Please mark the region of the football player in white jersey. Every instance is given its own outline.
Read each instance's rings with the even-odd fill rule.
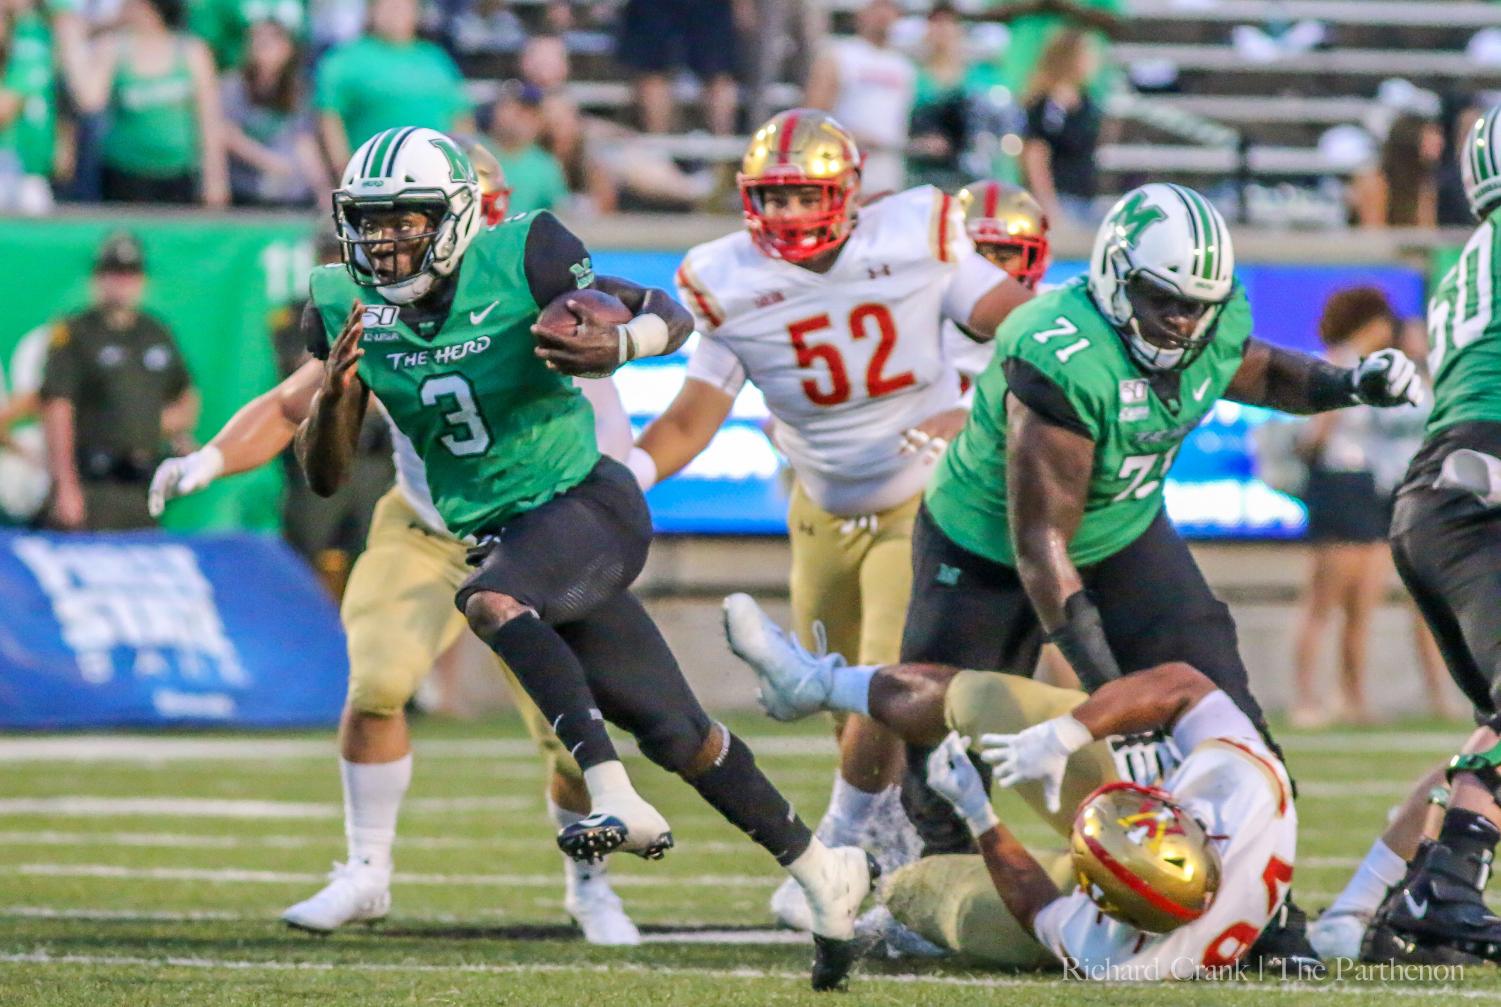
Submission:
[[[1037,291],[1050,262],[1049,221],[1040,204],[1022,187],[998,180],[980,179],[968,184],[955,195],[964,212],[966,230],[977,251],[1030,290]],[[969,396],[973,378],[984,370],[994,355],[994,342],[976,342],[955,324],[946,320],[943,327],[944,348],[959,372],[964,393]]]
[[[1060,961],[1072,978],[1138,980],[1228,977],[1282,903],[1292,879],[1298,822],[1287,772],[1246,715],[1211,680],[1185,663],[1164,664],[1106,684],[1088,696],[1015,676],[962,670],[936,665],[848,666],[838,654],[813,656],[788,637],[744,594],[726,599],[725,622],[731,649],[756,671],[767,713],[786,721],[821,710],[840,710],[872,716],[911,742],[938,746],[928,764],[929,784],[952,803],[976,838],[981,854],[927,858],[899,870],[885,886],[885,904],[894,917],[937,946],[998,964],[1033,968]],[[993,766],[997,784],[1017,787],[1055,813],[1073,814],[1067,859],[1050,858],[1051,871],[998,821],[970,753]],[[1079,775],[1100,778],[1090,753],[1109,737],[1154,729],[1168,731],[1179,761],[1155,787],[1133,779],[1107,780],[1075,805]]]
[[[341,727],[340,753],[349,851],[323,890],[284,911],[282,920],[299,929],[325,933],[345,924],[384,917],[390,906],[391,852],[399,809],[411,776],[411,753],[404,708],[434,663],[467,628],[451,600],[455,589],[469,574],[465,543],[449,534],[432,501],[421,461],[408,440],[389,420],[398,482],[376,505],[366,549],[354,563],[340,612],[349,641],[350,689]],[[309,413],[324,372],[320,361],[310,360],[275,387],[243,406],[202,450],[161,463],[151,482],[149,508],[158,516],[169,500],[201,491],[218,478],[256,469],[282,454]],[[590,865],[565,858],[565,908],[591,944],[634,945],[641,937],[609,883],[604,861]],[[560,829],[586,817],[591,805],[582,774],[515,677],[497,661],[517,706],[549,769],[547,802],[552,819]],[[620,459],[630,450],[630,422],[611,379],[580,380],[580,387],[593,406],[600,451]],[[505,216],[508,191],[499,164],[478,145],[464,144],[481,177],[485,223],[496,224]]]
[[[739,177],[747,228],[689,250],[676,275],[681,300],[693,310],[701,338],[692,353],[684,386],[665,412],[642,433],[630,464],[644,488],[681,470],[710,443],[746,381],[756,384],[776,422],[774,438],[796,475],[788,517],[792,546],[791,590],[794,627],[808,641],[820,623],[830,646],[875,662],[897,660],[910,581],[910,533],[933,458],[964,421],[957,373],[941,347],[940,322],[952,318],[984,341],[1031,292],[973,249],[958,200],[928,185],[891,195],[858,209],[861,156],[849,132],[825,112],[798,108],[775,115],[752,136]],[[840,727],[841,766],[819,836],[836,844],[857,843],[879,805],[887,836],[905,828],[894,787],[903,763],[901,746],[885,730],[855,716]],[[806,927],[806,912],[796,885],[780,888],[772,907],[785,924]],[[929,450],[903,451],[904,440],[923,443]]]

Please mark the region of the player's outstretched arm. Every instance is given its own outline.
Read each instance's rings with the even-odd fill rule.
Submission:
[[[169,500],[201,491],[218,478],[255,469],[277,457],[293,440],[299,425],[310,413],[313,399],[322,381],[323,364],[311,358],[276,386],[253,399],[237,411],[202,449],[163,461],[153,475],[147,505],[153,516],[160,516]]]
[[[312,489],[321,496],[331,496],[348,480],[368,398],[368,390],[358,373],[358,363],[363,354],[361,346],[363,305],[356,299],[323,367],[323,375],[309,415],[299,428],[297,436],[297,453]]]
[[[643,431],[628,462],[643,490],[681,470],[706,448],[731,411],[735,397],[708,382],[689,377],[664,412]]]
[[[928,784],[952,805],[974,835],[996,890],[1017,921],[1030,930],[1037,913],[1060,896],[1059,890],[1042,867],[997,818],[978,773],[968,756],[968,740],[951,732],[930,755],[927,766]]]
[[[1425,394],[1414,363],[1397,349],[1385,349],[1364,358],[1353,368],[1342,368],[1315,356],[1283,348],[1253,338],[1248,340],[1241,364],[1227,389],[1227,399],[1296,414],[1311,414],[1362,404],[1385,407],[1421,403]]]
[[[1095,442],[1080,433],[1051,422],[1008,393],[1007,414],[1008,514],[1019,576],[1045,630],[1088,688],[1096,688],[1121,674],[1106,640],[1098,612],[1084,591],[1082,579],[1067,550],[1082,521],[1094,458]]]

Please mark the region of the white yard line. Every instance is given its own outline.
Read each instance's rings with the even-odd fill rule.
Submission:
[[[252,736],[203,738],[120,734],[43,735],[0,739],[0,763],[53,762],[161,763],[187,761],[244,761],[250,764],[307,759],[337,760],[337,750],[331,730],[327,740],[260,738]],[[1281,735],[1278,740],[1288,752],[1297,754],[1416,753],[1450,754],[1465,735],[1458,726],[1453,733],[1438,731],[1385,731],[1344,735]],[[414,746],[419,759],[530,758],[536,754],[536,745],[528,739],[482,739],[419,739]],[[743,739],[757,755],[776,756],[831,755],[837,750],[831,738],[820,735],[796,737],[751,735]],[[634,751],[629,741],[622,740],[621,748]]]
[[[139,816],[161,816],[250,819],[309,819],[342,818],[342,806],[333,803],[209,798],[147,798],[65,795],[54,797],[15,798],[0,799],[0,815],[48,815],[94,817]],[[518,811],[532,807],[535,802],[528,798],[509,796],[476,796],[451,798],[415,798],[404,802],[403,811],[414,813],[489,811]]]
[[[343,838],[333,832],[303,836],[283,834],[259,835],[213,835],[209,834],[103,831],[13,830],[0,832],[0,846],[116,846],[170,849],[337,849]],[[435,836],[397,836],[396,850],[528,850],[551,847],[551,832],[539,821],[536,838],[497,836],[483,839]],[[694,854],[746,854],[750,841],[694,841],[684,845]]]
[[[134,867],[111,864],[75,864],[30,863],[0,866],[0,876],[91,878],[167,881],[196,881],[233,884],[312,884],[327,881],[327,876],[321,873],[232,868]],[[619,888],[661,888],[684,887],[729,888],[760,888],[773,886],[777,879],[769,873],[764,875],[722,874],[687,876],[611,874],[612,886]],[[507,887],[555,887],[559,881],[551,874],[460,874],[403,872],[395,877],[399,884],[431,886],[472,885]]]
[[[801,983],[807,981],[807,973],[748,968],[722,969],[643,965],[628,963],[532,963],[520,964],[464,963],[442,964],[353,962],[349,963],[171,957],[153,958],[143,956],[55,954],[41,948],[33,951],[0,954],[0,965],[37,965],[168,968],[246,971],[345,973],[474,974],[495,975],[526,974],[623,974],[741,980],[782,980]],[[1424,987],[1331,983],[1286,982],[1279,984],[1212,982],[1214,992],[1239,993],[1251,996],[1329,994],[1367,998],[1377,992],[1385,996],[1421,999],[1444,997],[1467,999],[1494,999],[1495,991],[1442,986]],[[1063,979],[1032,979],[1003,976],[964,976],[904,974],[869,974],[857,972],[851,981],[854,988],[867,985],[923,985],[991,989],[1059,988],[1069,984]],[[1146,988],[1139,984],[1110,984]]]

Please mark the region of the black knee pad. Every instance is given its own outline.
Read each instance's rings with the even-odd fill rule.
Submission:
[[[677,714],[666,714],[636,736],[641,753],[653,763],[670,772],[681,774],[695,763],[712,726],[708,723],[698,724],[690,718]]]

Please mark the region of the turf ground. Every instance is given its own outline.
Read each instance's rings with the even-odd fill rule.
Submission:
[[[806,990],[807,943],[769,928],[766,899],[780,877],[769,858],[729,829],[683,785],[637,759],[630,760],[642,790],[671,818],[680,846],[657,864],[622,857],[611,866],[617,887],[649,941],[636,949],[594,949],[579,941],[560,908],[561,869],[544,817],[540,768],[518,724],[508,720],[482,724],[418,722],[416,776],[403,814],[392,916],[382,926],[318,938],[288,931],[274,921],[282,908],[314,891],[342,850],[340,794],[329,734],[57,736],[0,739],[0,1005],[60,1007],[120,1005],[468,1005],[742,1005],[830,1003]],[[1145,988],[1087,986],[1057,977],[986,973],[956,964],[866,963],[839,1004],[1054,1004],[1442,1003],[1501,997],[1501,976],[1491,967],[1449,981],[1342,980],[1300,985],[1266,980]],[[1328,904],[1413,778],[1451,752],[1462,726],[1414,723],[1377,730],[1281,734],[1303,795],[1295,892],[1310,911]],[[819,723],[785,726],[745,717],[732,722],[811,822],[828,796],[832,746]],[[1056,845],[1056,839],[1005,804],[1001,814],[1035,845]]]

